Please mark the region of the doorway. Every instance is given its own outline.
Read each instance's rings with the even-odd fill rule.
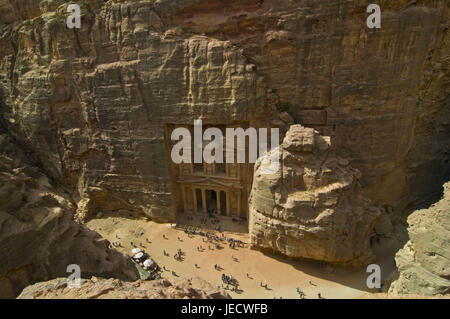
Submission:
[[[217,214],[217,195],[216,191],[212,190],[206,190],[206,196],[207,212],[210,213]]]

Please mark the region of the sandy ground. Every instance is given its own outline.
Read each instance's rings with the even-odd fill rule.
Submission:
[[[165,266],[168,271],[163,271],[162,277],[173,278],[172,270],[180,277],[189,278],[199,277],[217,286],[222,285],[221,277],[222,273],[233,276],[239,281],[241,292],[228,291],[233,298],[299,298],[297,291],[297,286],[306,294],[306,298],[318,298],[318,293],[327,298],[354,298],[369,291],[365,284],[367,275],[364,268],[351,269],[327,266],[317,262],[292,260],[278,255],[274,255],[247,248],[241,248],[231,249],[226,243],[221,250],[208,250],[208,243],[203,242],[205,237],[197,235],[190,238],[184,231],[175,228],[175,224],[160,224],[142,219],[132,219],[110,215],[89,221],[87,225],[90,229],[95,230],[111,242],[120,242],[122,247],[116,248],[124,254],[131,255],[131,242],[144,249],[161,267]],[[249,242],[249,234],[224,232],[225,237],[239,239],[245,242]],[[173,257],[179,247],[186,253],[184,261],[178,261]],[[214,264],[218,264],[224,269],[220,271],[214,269]],[[206,249],[201,252],[196,249],[201,245]],[[268,289],[260,286],[261,282],[268,285]],[[163,251],[169,252],[169,256],[164,256]],[[233,260],[232,256],[236,257],[238,261]]]

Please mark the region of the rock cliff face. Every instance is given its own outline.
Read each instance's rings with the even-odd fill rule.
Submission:
[[[139,277],[136,268],[129,259],[115,250],[108,248],[109,243],[97,233],[89,230],[73,221],[74,206],[63,191],[59,191],[52,185],[51,181],[29,162],[26,157],[4,133],[0,135],[0,147],[2,151],[0,157],[0,298],[12,298],[18,295],[23,288],[35,282],[68,275],[66,267],[70,264],[76,264],[80,266],[81,274],[84,278],[94,275],[105,276],[112,276],[126,280],[134,280]]]
[[[416,211],[408,217],[408,231],[410,239],[403,248],[396,254],[396,262],[399,273],[398,279],[392,283],[389,293],[396,294],[419,294],[428,295],[445,294],[450,292],[450,182],[444,185],[444,197],[438,202],[427,209],[420,210]]]
[[[0,6],[0,86],[3,118],[9,123],[9,132],[24,144],[48,175],[67,187],[78,206],[79,219],[89,218],[95,210],[129,210],[161,220],[174,220],[171,198],[171,181],[165,143],[165,124],[190,124],[198,117],[211,124],[225,124],[247,122],[253,127],[271,126],[279,111],[287,111],[300,123],[333,138],[337,153],[362,172],[361,182],[367,195],[379,204],[401,209],[432,194],[449,175],[448,44],[448,0],[382,1],[382,29],[370,30],[365,25],[367,1],[322,0],[318,1],[267,0],[109,1],[89,0],[79,1],[83,12],[81,30],[69,30],[65,24],[67,2],[60,0],[1,0]]]
[[[167,148],[167,125],[192,124],[194,119],[202,119],[205,124],[236,125],[244,123],[253,127],[279,127],[285,132],[292,116],[294,122],[315,130],[299,130],[314,140],[313,151],[296,149],[295,135],[286,141],[283,175],[255,179],[254,196],[261,194],[262,203],[252,202],[252,237],[255,245],[279,250],[286,254],[348,264],[370,260],[367,239],[378,215],[361,194],[388,210],[393,220],[405,209],[412,209],[430,199],[450,176],[449,0],[381,0],[382,28],[370,31],[365,24],[369,0],[229,0],[147,0],[86,0],[78,1],[82,10],[81,29],[70,30],[66,26],[68,0],[0,0],[0,120],[8,136],[19,144],[43,175],[31,175],[5,160],[4,194],[13,200],[5,202],[3,223],[32,223],[30,236],[17,247],[43,236],[48,248],[54,236],[73,236],[84,230],[71,222],[68,205],[73,202],[79,220],[84,221],[100,211],[129,211],[135,214],[144,214],[158,221],[175,221],[169,159]],[[20,200],[44,175],[66,190],[67,198],[55,190],[33,190],[34,197],[29,202]],[[11,269],[29,274],[20,261],[16,260],[0,270],[0,277]],[[5,231],[0,235],[2,248],[9,247],[15,235]],[[336,157],[328,158],[327,141],[319,135],[330,136]],[[89,233],[86,245],[97,245],[95,236]],[[10,285],[12,273],[8,273],[1,285]],[[30,206],[44,208],[30,216]],[[264,185],[273,187],[273,194],[261,189]],[[104,270],[114,269],[106,262]],[[362,187],[361,192],[357,190],[358,179]],[[61,269],[51,275],[60,275]]]
[[[7,34],[3,39],[9,41],[9,60],[3,60],[3,88],[6,106],[3,114],[22,139],[40,147],[33,150],[49,175],[71,187],[77,204],[80,219],[88,218],[95,209],[112,211],[122,209],[143,213],[160,221],[174,220],[170,190],[169,159],[166,154],[165,124],[193,124],[194,119],[203,118],[205,123],[229,123],[246,120],[250,113],[262,113],[267,106],[264,87],[257,80],[253,65],[248,64],[241,50],[229,42],[199,35],[190,36],[164,24],[152,2],[108,2],[93,14],[88,10],[92,2],[85,2],[82,29],[75,31],[67,29],[64,14],[66,5],[59,1],[59,7],[20,24],[5,26]]]
[[[358,265],[370,262],[373,258],[369,245],[369,237],[381,213],[376,207],[370,207],[370,203],[359,190],[358,180],[361,172],[350,167],[348,161],[335,156],[330,148],[330,139],[319,135],[314,129],[292,125],[279,149],[280,162],[279,169],[275,172],[267,172],[266,166],[271,164],[265,161],[271,154],[259,159],[255,166],[254,180],[250,201],[250,220],[249,225],[252,245],[281,252],[287,256],[307,258],[348,265]]]

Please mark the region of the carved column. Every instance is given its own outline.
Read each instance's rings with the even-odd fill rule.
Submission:
[[[206,196],[206,192],[204,188],[201,189],[202,193],[202,202],[203,210],[204,214],[207,214]]]
[[[239,191],[238,194],[238,198],[237,209],[238,209],[237,213],[239,217],[242,217],[241,206],[241,202],[242,200],[241,195],[241,191]]]
[[[221,209],[220,194],[221,193],[220,190],[217,190],[216,192],[217,208],[217,214],[220,215],[221,215]]]
[[[197,202],[196,189],[194,188],[192,188],[193,196],[193,209],[194,213],[197,213]]]
[[[183,205],[184,213],[187,213],[188,209],[187,203],[186,192],[185,187],[183,186],[181,186],[182,194]]]
[[[231,208],[230,206],[231,200],[230,196],[231,194],[228,190],[226,193],[226,212],[227,216],[230,216],[231,214]]]

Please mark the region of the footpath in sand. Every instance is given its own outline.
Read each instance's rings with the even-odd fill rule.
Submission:
[[[121,246],[116,248],[124,254],[131,255],[132,242],[147,252],[158,264],[162,269],[164,265],[167,271],[162,272],[163,278],[173,278],[177,276],[185,278],[200,277],[215,286],[220,286],[222,273],[231,275],[239,281],[240,292],[228,291],[233,298],[293,298],[298,299],[297,286],[305,293],[307,298],[317,299],[319,292],[323,298],[353,298],[361,295],[368,291],[366,284],[367,274],[364,268],[352,269],[326,266],[318,262],[292,260],[282,257],[247,248],[230,248],[227,243],[222,244],[223,249],[208,249],[208,244],[203,236],[197,235],[189,237],[183,230],[175,228],[175,224],[160,224],[142,219],[131,219],[114,215],[108,215],[101,218],[92,220],[87,223],[88,228],[96,231],[111,242],[120,242]],[[249,243],[249,234],[224,232],[225,237],[237,239]],[[179,247],[185,252],[184,261],[178,261],[173,257]],[[213,268],[215,264],[219,264],[223,269],[219,271]],[[204,247],[203,252],[196,249],[200,246]],[[260,283],[267,284],[268,288],[261,287]],[[164,249],[170,256],[163,254]],[[222,233],[215,232],[221,237]],[[176,276],[172,275],[173,270]]]

